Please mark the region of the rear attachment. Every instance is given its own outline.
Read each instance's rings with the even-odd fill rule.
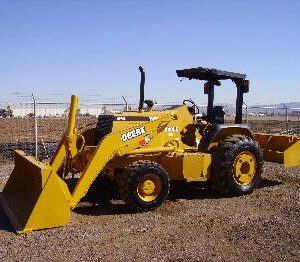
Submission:
[[[300,137],[295,135],[289,135],[271,134],[255,133],[254,136],[256,140],[262,149],[263,151],[264,160],[269,162],[273,162],[282,164],[286,167],[299,166],[300,164]]]

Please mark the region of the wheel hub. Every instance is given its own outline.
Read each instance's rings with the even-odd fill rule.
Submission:
[[[144,194],[149,195],[153,194],[153,193],[155,189],[155,185],[153,181],[151,180],[148,180],[144,181],[144,182],[142,186],[142,190]]]
[[[255,175],[256,171],[256,161],[255,157],[251,152],[247,151],[242,151],[235,159],[233,165],[233,173],[235,182],[240,185],[247,185],[251,183]]]
[[[156,174],[148,174],[144,176],[140,181],[137,188],[137,192],[140,198],[144,201],[149,202],[155,200],[156,198],[159,194],[161,190],[161,182],[159,178]]]

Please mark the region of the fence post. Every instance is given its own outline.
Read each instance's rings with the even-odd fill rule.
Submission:
[[[288,132],[289,127],[288,122],[289,118],[288,120],[288,108],[283,102],[282,104],[284,107],[285,111],[286,125],[286,131]]]
[[[32,93],[33,102],[34,118],[34,122],[35,138],[35,156],[37,159],[38,155],[38,131],[37,120],[36,105],[36,100],[33,94]]]
[[[246,124],[248,124],[248,105],[244,102],[242,103],[246,106],[245,110],[246,108]]]
[[[128,104],[124,96],[122,96],[123,99],[125,103],[125,111],[128,111]]]

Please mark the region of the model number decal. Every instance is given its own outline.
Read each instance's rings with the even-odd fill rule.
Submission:
[[[159,117],[157,116],[114,116],[114,121],[153,121],[159,119]]]
[[[117,119],[115,120],[120,121],[126,121],[126,117],[117,117]]]
[[[179,132],[179,128],[177,127],[167,127],[163,130],[166,132]]]
[[[149,120],[151,121],[155,121],[156,120],[160,118],[156,116],[149,116]]]
[[[146,133],[145,127],[142,127],[138,128],[128,132],[121,135],[122,141],[125,142],[129,140],[142,135]]]

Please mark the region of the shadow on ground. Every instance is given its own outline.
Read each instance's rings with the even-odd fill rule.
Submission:
[[[12,232],[14,231],[13,227],[9,221],[9,220],[4,211],[1,205],[0,206],[0,231],[7,231]]]
[[[266,188],[280,185],[284,182],[282,182],[274,180],[266,179],[262,179],[261,183],[259,184],[258,188]]]
[[[209,189],[205,184],[197,183],[192,183],[190,184],[182,182],[176,182],[172,184],[171,189],[169,195],[168,200],[172,201],[176,201],[179,199],[193,200],[194,199],[210,199],[229,198],[234,197],[226,195],[217,193]],[[121,201],[117,200],[118,201],[108,201],[107,203],[95,204],[85,202],[81,203],[74,211],[79,214],[88,215],[98,216],[105,215],[128,214],[133,212]],[[0,205],[0,231],[2,230],[6,231],[13,232],[14,230],[11,224],[2,207]],[[280,185],[283,183],[275,180],[263,179],[259,187],[260,188],[266,188]]]
[[[189,200],[196,199],[211,199],[228,198],[239,197],[234,195],[226,194],[222,194],[213,190],[210,189],[209,185],[198,183],[190,183],[190,184],[182,182],[178,182],[174,183],[169,195],[169,200],[185,199]],[[263,179],[258,187],[258,189],[268,187],[278,186],[279,185],[283,183],[275,180],[265,179]]]
[[[202,183],[187,183],[179,181],[172,183],[168,198],[169,201],[176,201],[179,199],[193,200],[196,199],[211,199],[230,198],[237,197],[231,195],[221,194],[211,190],[208,186]],[[96,204],[89,203],[87,202],[81,203],[81,205],[74,210],[78,214],[98,216],[103,215],[128,214],[133,213],[122,201],[118,200],[119,201],[108,201],[104,203]],[[263,188],[277,186],[282,183],[275,180],[263,179],[259,187],[259,188]]]

